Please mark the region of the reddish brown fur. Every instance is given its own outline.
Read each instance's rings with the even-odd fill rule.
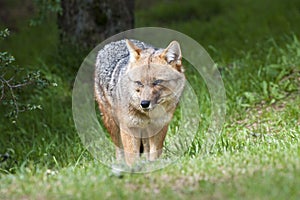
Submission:
[[[153,56],[148,52],[140,49],[128,41],[127,44],[131,57],[127,69],[127,74],[125,74],[124,83],[120,85],[122,92],[128,91],[121,95],[121,104],[111,105],[108,100],[106,92],[102,90],[102,97],[96,95],[96,99],[103,116],[103,122],[111,137],[113,142],[116,146],[116,154],[117,160],[125,159],[126,163],[131,166],[141,155],[141,145],[143,145],[143,152],[146,158],[151,161],[156,160],[162,153],[163,146],[169,123],[177,106],[178,97],[172,93],[177,92],[180,96],[184,86],[184,77],[181,62],[181,54],[179,44],[175,42],[171,43],[160,55]],[[135,100],[129,100],[128,95],[141,100],[151,100],[151,103],[153,111],[146,111],[142,109],[134,102],[129,102]],[[163,74],[163,78],[170,77],[170,80],[165,80],[167,85],[152,85],[154,79]],[[171,53],[175,52],[179,53],[168,58],[169,48],[173,48]],[[146,86],[140,87],[134,85],[137,80],[141,82]],[[150,63],[155,63],[151,68]],[[168,61],[174,57],[174,60]]]

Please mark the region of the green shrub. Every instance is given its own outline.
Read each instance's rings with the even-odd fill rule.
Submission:
[[[15,58],[6,51],[1,51],[0,54],[0,101],[1,113],[12,119],[14,123],[17,118],[19,113],[26,111],[30,111],[38,109],[41,109],[41,105],[31,104],[32,103],[25,100],[29,98],[27,97],[34,94],[33,93],[36,89],[40,89],[45,87],[48,85],[48,81],[44,78],[40,71],[30,71],[24,68],[22,68],[14,64]],[[3,39],[7,38],[9,35],[9,31],[10,30],[6,29],[0,32],[0,38]]]

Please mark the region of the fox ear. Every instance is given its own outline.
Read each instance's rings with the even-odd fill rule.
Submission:
[[[139,48],[130,41],[131,40],[126,39],[126,43],[129,53],[130,58],[130,62],[133,62],[139,59],[140,55],[141,49]]]
[[[165,59],[167,62],[168,63],[175,67],[178,71],[182,71],[181,66],[182,65],[181,62],[182,56],[181,52],[180,45],[177,41],[172,41],[168,46],[163,52],[161,55],[161,57]]]

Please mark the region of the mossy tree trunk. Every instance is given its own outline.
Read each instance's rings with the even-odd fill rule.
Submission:
[[[95,46],[102,41],[108,37],[120,32],[128,29],[133,28],[134,22],[134,0],[62,0],[61,4],[63,11],[62,15],[58,16],[58,25],[61,32],[61,38],[62,42],[70,42],[74,44],[78,45],[84,48],[91,48]]]

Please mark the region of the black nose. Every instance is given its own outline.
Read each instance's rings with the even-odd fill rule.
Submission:
[[[146,100],[142,100],[140,106],[141,104],[141,107],[145,109],[148,108],[149,108],[150,104],[150,101]]]

